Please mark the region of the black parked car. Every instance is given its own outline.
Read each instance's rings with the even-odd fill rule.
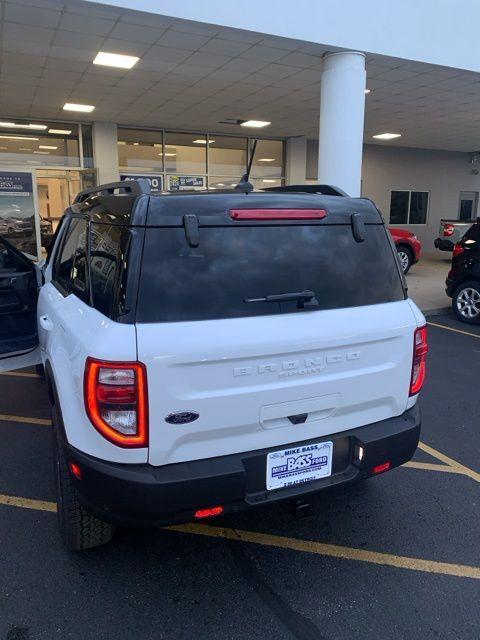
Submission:
[[[480,222],[474,223],[455,246],[453,250],[452,265],[446,280],[446,292],[452,299],[453,310],[458,319],[469,324],[480,324]]]

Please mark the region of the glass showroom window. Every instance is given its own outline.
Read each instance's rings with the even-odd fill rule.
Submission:
[[[165,169],[167,176],[167,181],[166,188],[170,190],[195,189],[202,189],[206,188],[207,136],[202,134],[189,134],[185,133],[165,132]]]
[[[222,189],[234,187],[246,171],[247,161],[247,157],[248,139],[226,136],[209,135],[208,155],[209,189]]]
[[[390,212],[390,223],[395,224],[426,224],[428,207],[429,192],[425,191],[396,190],[391,191]]]
[[[256,188],[260,189],[269,187],[280,186],[284,183],[284,142],[276,140],[259,140],[257,146],[251,173],[251,181]]]
[[[32,165],[70,167],[81,167],[79,137],[79,125],[69,123],[56,123],[41,121],[12,121],[0,118],[0,164],[7,164],[11,166]]]
[[[161,131],[150,131],[130,129],[122,129],[118,128],[118,154],[120,170],[125,171],[153,173],[158,172],[163,174],[163,135]]]

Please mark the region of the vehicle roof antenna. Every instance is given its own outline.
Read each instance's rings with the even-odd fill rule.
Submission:
[[[236,191],[248,194],[254,189],[253,185],[249,182],[249,178],[256,149],[258,141],[258,139],[254,139],[253,146],[246,173],[242,177],[238,184],[236,185],[235,190]]]

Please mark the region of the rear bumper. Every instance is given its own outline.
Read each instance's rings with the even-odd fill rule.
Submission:
[[[439,237],[434,240],[434,244],[435,248],[436,248],[443,251],[453,251],[454,245],[454,243],[450,240],[443,238]]]
[[[372,468],[390,460],[391,468],[401,465],[411,459],[418,444],[421,421],[419,407],[415,406],[400,416],[329,436],[256,451],[157,467],[149,465],[126,465],[102,461],[82,453],[66,444],[67,460],[79,465],[82,471],[82,481],[73,478],[84,506],[102,519],[121,524],[138,525],[158,525],[192,521],[196,509],[222,505],[226,514],[282,500],[302,498],[318,491],[373,475]],[[288,447],[322,441],[333,441],[334,447],[332,473],[330,477],[275,491],[266,491],[266,453]],[[361,462],[354,462],[354,453],[357,446],[363,446],[364,454]]]

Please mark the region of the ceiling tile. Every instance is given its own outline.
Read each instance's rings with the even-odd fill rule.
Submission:
[[[158,41],[158,45],[165,47],[173,47],[177,49],[182,49],[191,51],[195,51],[207,43],[209,39],[207,36],[204,36],[181,32],[169,29],[162,35]]]

